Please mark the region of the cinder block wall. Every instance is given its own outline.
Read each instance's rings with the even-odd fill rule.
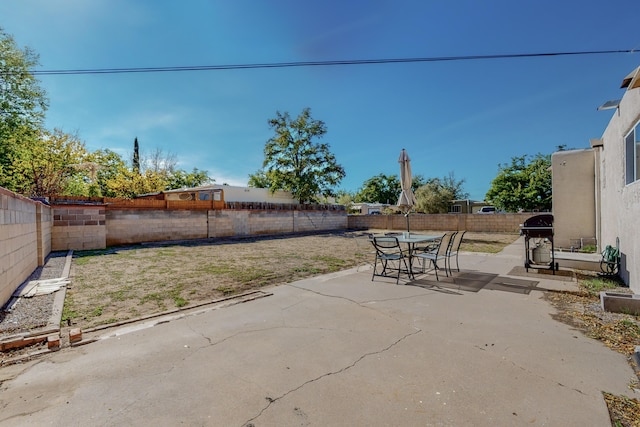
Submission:
[[[294,211],[294,232],[308,232],[326,230],[333,230],[346,229],[348,224],[346,212],[342,211],[308,211],[302,210],[300,211]]]
[[[169,240],[182,240],[206,238],[274,234],[342,229],[347,228],[347,217],[345,211],[307,211],[285,210],[107,210],[106,221],[106,246]]]
[[[527,219],[537,214],[529,213],[518,213],[514,214],[493,214],[489,215],[471,214],[409,214],[409,226],[412,231],[430,230],[439,231],[448,231],[465,230],[475,232],[519,232],[521,224]],[[348,228],[361,228],[389,230],[405,230],[407,226],[407,218],[403,215],[349,215],[348,220]]]
[[[106,245],[109,246],[171,240],[182,240],[206,238],[208,234],[207,225],[207,210],[107,210],[106,219]]]
[[[39,265],[43,265],[44,260],[51,250],[50,243],[50,238],[47,238],[47,231],[50,227],[50,208],[44,205],[13,193],[0,187],[0,306],[4,305],[18,287]]]
[[[52,250],[56,251],[63,250],[77,250],[104,249],[106,246],[106,211],[104,205],[58,205],[53,207],[53,227],[51,231]]]
[[[209,228],[208,237],[223,237],[272,234],[334,230],[347,229],[347,216],[345,211],[321,211],[299,210],[215,210],[209,212]]]
[[[52,215],[52,208],[41,203],[36,203],[36,218],[37,246],[38,250],[37,257],[39,266],[44,265],[46,258],[52,250],[52,230],[53,226]]]

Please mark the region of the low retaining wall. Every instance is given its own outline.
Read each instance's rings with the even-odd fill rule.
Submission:
[[[119,209],[117,210],[108,210],[106,217],[106,245],[110,246],[170,240],[185,240],[203,238],[208,237],[207,210],[134,210]]]
[[[335,230],[347,229],[347,216],[345,211],[335,211],[325,210],[321,211],[301,210],[284,211],[280,210],[217,210],[208,212],[209,224],[208,237],[219,237],[276,234],[281,234],[305,232]]]
[[[367,215],[347,216],[343,210],[296,210],[238,209],[206,210],[124,209],[101,205],[93,206],[62,205],[54,207],[53,250],[76,250],[99,249],[111,246],[170,240],[182,240],[223,237],[297,233],[355,228],[400,230],[406,228],[407,218],[403,215]],[[411,214],[409,218],[411,230],[463,230],[479,232],[519,232],[519,226],[532,214],[498,214],[494,215],[448,214],[437,215]]]
[[[101,204],[67,204],[53,206],[54,221],[51,236],[53,250],[78,250],[101,249],[111,246],[161,241],[198,239],[220,237],[279,234],[347,229],[347,216],[345,210],[313,210],[309,209],[295,210],[225,209],[221,210],[195,209],[158,209],[130,209]]]
[[[63,250],[78,250],[101,249],[106,248],[106,210],[104,205],[59,205],[53,207],[53,228],[51,232],[52,245],[52,250],[56,251]]]
[[[106,217],[106,246],[170,240],[183,240],[222,237],[296,233],[301,232],[347,229],[347,217],[345,211],[279,210],[165,210],[114,210],[108,209]]]
[[[49,207],[41,203],[23,197],[0,187],[0,239],[1,243],[0,248],[0,308],[8,301],[13,293],[24,280],[28,278],[37,267],[43,265],[46,258],[51,251],[51,212]]]
[[[453,231],[464,230],[472,232],[502,232],[519,233],[521,224],[527,219],[537,214],[529,213],[517,213],[513,214],[409,214],[409,226],[412,231],[430,230],[437,231]],[[352,228],[402,230],[407,228],[407,217],[399,215],[349,215],[348,220],[348,228]]]

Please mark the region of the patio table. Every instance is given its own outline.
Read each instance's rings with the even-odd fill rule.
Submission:
[[[402,235],[397,236],[398,242],[401,243],[407,244],[409,257],[409,267],[410,273],[413,277],[413,270],[412,265],[413,253],[417,244],[431,242],[439,240],[443,236],[439,235],[424,235],[404,232]]]

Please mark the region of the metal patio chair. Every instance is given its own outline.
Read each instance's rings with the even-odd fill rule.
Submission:
[[[411,271],[409,269],[409,265],[407,261],[408,257],[402,249],[397,237],[391,236],[374,236],[372,242],[376,252],[373,271],[372,280],[376,277],[396,277],[396,283],[399,283],[400,273],[405,273],[412,277]],[[392,271],[396,274],[391,275]],[[377,270],[381,268],[380,272]]]
[[[440,268],[438,265],[438,261],[443,260],[445,273],[448,277],[448,273],[446,265],[447,253],[452,242],[452,238],[455,233],[445,233],[438,243],[436,248],[430,252],[422,252],[414,253],[414,257],[422,260],[423,272],[425,271],[425,262],[428,260],[433,267],[433,269],[436,275],[436,279],[439,280],[438,271]]]
[[[448,268],[450,273],[452,272],[451,263],[451,259],[455,257],[456,261],[456,267],[458,272],[460,271],[459,267],[458,258],[459,249],[464,236],[466,232],[465,230],[456,232],[454,236],[451,241],[448,252],[447,253],[445,262],[448,263]],[[446,263],[445,266],[446,269]]]
[[[375,235],[372,233],[363,233],[352,236],[356,243],[356,247],[359,254],[366,256],[367,260],[365,264],[357,266],[357,271],[360,271],[360,267],[374,268],[374,259],[376,252],[372,245],[373,239]]]

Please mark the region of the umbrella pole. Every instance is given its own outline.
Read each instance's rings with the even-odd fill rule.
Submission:
[[[407,232],[411,231],[410,230],[409,219],[409,212],[408,212],[404,215],[406,216],[407,228]]]

